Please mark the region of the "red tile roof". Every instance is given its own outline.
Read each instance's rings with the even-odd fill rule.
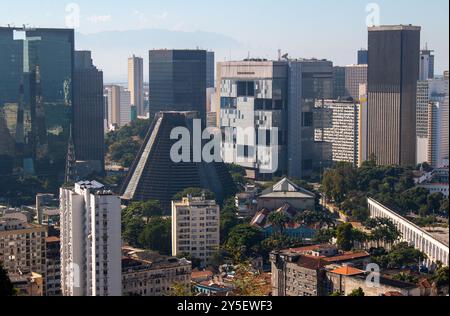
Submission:
[[[210,271],[195,271],[191,273],[191,277],[192,279],[207,278],[212,278],[214,274]]]
[[[60,242],[60,238],[56,237],[48,237],[46,238],[45,239],[46,243],[53,243]]]
[[[384,294],[384,296],[391,297],[400,297],[405,296],[402,293],[393,291],[392,292],[388,292]]]
[[[332,273],[340,275],[351,276],[355,275],[364,274],[365,272],[361,270],[348,266],[345,266],[341,267],[330,272]]]
[[[329,262],[339,262],[353,260],[365,258],[370,257],[370,254],[364,251],[360,252],[349,252],[344,254],[331,257],[322,258],[326,261]]]

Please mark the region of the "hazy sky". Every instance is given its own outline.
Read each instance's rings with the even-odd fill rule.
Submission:
[[[173,0],[129,0],[123,1],[101,0],[77,0],[72,2],[59,0],[30,0],[10,1],[0,0],[0,25],[13,24],[18,25],[27,24],[38,27],[66,27],[66,6],[70,3],[76,3],[80,10],[80,23],[77,31],[83,33],[96,33],[107,30],[162,29],[190,32],[199,31],[218,33],[231,37],[241,43],[255,57],[263,57],[276,58],[278,48],[295,57],[308,57],[329,58],[339,65],[355,63],[355,50],[367,46],[366,7],[370,2],[380,5],[380,24],[413,24],[422,26],[422,43],[428,42],[428,46],[436,51],[437,72],[448,69],[449,51],[449,0],[380,0],[376,1],[358,0]],[[151,49],[153,43],[141,43]],[[231,56],[236,59],[247,56]],[[218,55],[219,60],[225,57]]]

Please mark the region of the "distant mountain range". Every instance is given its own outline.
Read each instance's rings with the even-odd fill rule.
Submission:
[[[134,54],[144,58],[144,74],[145,80],[147,80],[148,58],[148,51],[152,49],[159,49],[163,48],[172,49],[195,49],[197,48],[210,50],[216,52],[216,60],[223,60],[233,53],[232,58],[241,58],[247,54],[245,46],[233,38],[220,34],[200,31],[194,32],[173,31],[160,29],[145,29],[141,30],[117,31],[108,31],[92,34],[86,34],[76,33],[76,50],[92,50],[94,62],[96,66],[104,71],[105,83],[127,81],[127,58]]]

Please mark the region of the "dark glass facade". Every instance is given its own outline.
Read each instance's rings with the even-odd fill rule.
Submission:
[[[98,70],[93,64],[90,51],[76,51],[75,56],[74,89],[74,120],[73,139],[75,147],[75,153],[76,159],[81,161],[96,162],[100,168],[95,168],[97,172],[102,172],[104,163],[104,113],[103,108],[104,104],[103,93],[103,72]]]
[[[359,50],[358,53],[358,65],[364,65],[368,64],[368,50]]]
[[[420,38],[420,27],[408,26],[384,26],[380,27],[369,28],[369,56],[368,79],[368,155],[375,154],[379,164],[388,165],[415,165],[416,161],[416,105],[417,83],[419,76]]]
[[[154,50],[149,52],[149,88],[151,97],[150,100],[150,113],[152,118],[158,111],[195,111],[199,113],[203,121],[206,122],[206,94],[207,82],[206,78],[207,72],[207,52],[203,50]]]
[[[72,119],[72,105],[73,101],[72,92],[74,47],[74,31],[69,29],[36,29],[0,28],[0,158],[1,174],[24,173],[46,176],[63,176]]]

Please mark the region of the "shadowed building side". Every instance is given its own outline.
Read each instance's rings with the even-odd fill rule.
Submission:
[[[235,185],[225,165],[219,162],[213,163],[173,162],[170,156],[171,147],[179,140],[171,140],[170,135],[173,129],[177,127],[187,128],[192,134],[192,120],[198,117],[197,112],[159,112],[154,119],[144,143],[125,181],[121,191],[122,199],[126,201],[144,201],[153,199],[160,201],[167,215],[170,211],[171,201],[176,194],[187,188],[194,187],[207,189],[215,193],[216,199],[220,201],[235,193]],[[190,155],[192,161],[193,152],[191,150]]]

